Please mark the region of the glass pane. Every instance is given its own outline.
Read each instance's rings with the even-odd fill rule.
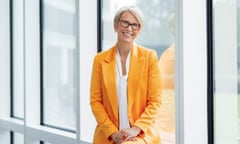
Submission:
[[[240,105],[239,100],[240,89],[239,85],[240,71],[240,40],[239,36],[240,32],[239,25],[240,27],[240,9],[239,0],[214,0],[213,7],[214,17],[213,21],[214,25],[214,88],[215,86],[214,93],[214,140],[215,144],[224,144],[228,143],[235,144],[239,144],[240,142],[239,140],[240,136],[239,132],[240,128],[239,122]]]
[[[12,21],[13,22],[12,27],[12,73],[13,71],[12,80],[13,104],[12,109],[13,107],[13,116],[19,118],[24,118],[24,55],[23,40],[24,42],[23,35],[23,1],[21,0],[13,0],[12,3],[12,10],[13,14]]]
[[[6,131],[2,129],[0,129],[0,137],[1,143],[6,144],[10,144],[11,142],[11,136],[9,131]]]
[[[24,144],[24,136],[21,134],[17,133],[13,133],[13,144]]]
[[[75,118],[76,116],[76,109],[75,104],[76,100],[76,91],[77,87],[75,82],[76,78],[76,51],[75,40],[76,42],[76,21],[75,0],[43,0],[43,13],[42,17],[43,23],[43,69],[44,71],[43,76],[44,98],[44,124],[72,130],[75,130],[76,124]]]
[[[120,7],[124,5],[136,5],[143,11],[144,15],[144,27],[138,38],[136,40],[137,43],[146,47],[156,50],[159,58],[159,64],[161,69],[163,88],[161,115],[159,116],[161,131],[160,129],[161,134],[162,144],[175,144],[175,108],[174,69],[174,51],[175,47],[174,40],[174,30],[175,26],[174,21],[175,0],[154,0],[150,1],[142,0],[126,0],[122,1],[110,0],[102,0],[103,6],[102,10],[103,32],[103,42],[102,49],[105,50],[111,47],[115,44],[117,35],[115,34],[113,26],[113,20],[116,10]]]

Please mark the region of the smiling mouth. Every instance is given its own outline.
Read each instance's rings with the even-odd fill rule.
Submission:
[[[123,35],[127,37],[130,37],[134,35],[127,32],[123,32]]]

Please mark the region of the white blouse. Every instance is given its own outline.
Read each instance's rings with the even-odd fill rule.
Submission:
[[[127,91],[127,87],[128,73],[129,69],[130,53],[128,54],[126,62],[126,75],[122,75],[122,71],[121,58],[118,49],[117,50],[117,54],[116,58],[117,62],[116,68],[116,72],[117,82],[116,80],[117,86],[118,101],[119,119],[119,130],[126,128],[130,128],[129,120],[128,116]]]

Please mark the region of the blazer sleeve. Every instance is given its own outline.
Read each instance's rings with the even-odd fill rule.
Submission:
[[[158,59],[155,51],[151,51],[148,58],[148,65],[147,70],[148,68],[147,81],[147,104],[144,111],[141,115],[140,118],[133,124],[141,128],[144,133],[151,130],[152,128],[157,126],[157,117],[159,114],[159,110],[161,103],[161,85],[160,80],[161,80],[160,76],[160,72],[158,63]]]
[[[103,100],[103,93],[101,83],[102,85],[102,72],[101,67],[100,56],[98,55],[96,55],[94,59],[94,61],[92,71],[90,95],[90,103],[92,111],[98,124],[99,129],[101,129],[104,133],[107,138],[109,138],[109,136],[115,132],[119,131],[118,130],[117,128],[109,118],[107,113],[104,107]]]

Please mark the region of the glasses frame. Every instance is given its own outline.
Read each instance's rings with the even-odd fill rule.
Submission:
[[[130,25],[132,29],[135,30],[139,30],[141,26],[140,24],[134,23],[130,23],[129,21],[125,20],[119,20],[119,24],[124,28],[128,28]]]

